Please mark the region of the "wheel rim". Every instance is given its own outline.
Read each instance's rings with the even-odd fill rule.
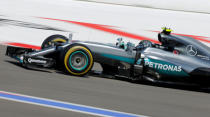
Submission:
[[[64,62],[65,68],[67,71],[68,72],[73,75],[80,76],[82,76],[88,73],[91,69],[93,65],[94,60],[93,59],[92,52],[91,54],[90,50],[85,47],[81,46],[74,46],[69,49],[68,50],[65,54],[64,58]],[[69,60],[71,55],[73,55],[71,54],[77,51],[81,51],[85,53],[85,54],[88,58],[87,65],[85,69],[78,71],[79,70],[74,70],[70,65],[70,64]]]
[[[86,54],[84,52],[80,51],[75,51],[77,52],[74,52],[70,55],[69,60],[69,64],[74,70],[78,70],[79,71],[83,70],[87,67],[88,63],[88,58]]]

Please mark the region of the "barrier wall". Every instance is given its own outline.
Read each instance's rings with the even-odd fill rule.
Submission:
[[[59,31],[43,30],[39,28],[33,28],[34,32],[33,32],[31,27],[26,27],[25,31],[23,26],[11,25],[5,24],[0,21],[0,42],[11,41],[15,41],[21,43],[34,44],[32,45],[40,46],[42,41],[49,35],[54,34],[73,33],[73,40],[84,40],[101,42],[108,43],[115,43],[117,37],[123,37],[126,41],[130,41],[136,43],[143,39],[153,40],[153,42],[157,42],[157,31],[160,31],[162,27],[166,26],[172,28],[174,31],[174,33],[193,37],[199,40],[208,45],[210,45],[210,27],[209,23],[210,19],[210,15],[209,14],[164,10],[145,8],[128,6],[107,4],[89,2],[66,0],[1,0],[0,5],[0,19],[8,19],[10,20],[21,21],[25,23],[30,23],[46,27],[55,29],[59,29]],[[21,30],[17,29],[21,26]]]
[[[125,5],[141,7],[156,8],[161,9],[165,9],[181,11],[194,12],[206,13],[210,13],[210,1],[208,0],[88,0],[88,1],[104,3],[109,3],[114,4]],[[87,0],[83,0],[81,1],[85,1]]]

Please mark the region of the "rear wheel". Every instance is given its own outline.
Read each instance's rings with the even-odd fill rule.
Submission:
[[[65,49],[65,53],[63,57],[64,65],[65,70],[72,75],[79,76],[83,76],[85,75],[90,71],[92,67],[94,62],[93,57],[91,52],[87,47],[80,45],[72,45],[74,46],[70,46]]]

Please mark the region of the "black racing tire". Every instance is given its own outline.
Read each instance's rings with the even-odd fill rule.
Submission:
[[[71,45],[65,48],[64,53],[61,60],[63,60],[63,62],[64,68],[66,72],[72,75],[79,76],[83,76],[87,74],[92,68],[94,63],[94,61],[91,51],[86,46],[75,44],[76,45]]]
[[[66,36],[60,35],[53,35],[44,40],[44,42],[42,44],[41,49],[45,49],[46,48],[55,46],[55,42],[58,43],[64,43],[68,42],[68,38],[64,37]],[[59,62],[59,53],[56,52],[56,53],[49,54],[44,56],[44,57],[49,58],[54,58],[52,59],[56,60],[56,66],[54,67],[59,68],[60,67]]]
[[[45,49],[46,48],[55,46],[55,42],[58,43],[64,43],[68,42],[68,38],[64,37],[66,36],[60,35],[53,35],[51,36],[44,40],[44,41],[41,46],[41,49]],[[47,58],[51,58],[55,60],[56,62],[54,66],[52,67],[57,68],[59,69],[62,68],[62,65],[60,65],[60,57],[59,59],[60,53],[58,52],[50,54],[43,56]]]
[[[62,35],[53,35],[51,36],[44,40],[44,41],[41,46],[41,50],[42,49],[54,46],[55,41],[57,43],[66,43],[68,40],[69,39]]]

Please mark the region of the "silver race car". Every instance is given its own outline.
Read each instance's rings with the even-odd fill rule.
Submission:
[[[71,75],[82,76],[86,75],[92,68],[94,62],[100,63],[103,69],[103,74],[108,74],[114,76],[118,76],[128,78],[134,80],[146,80],[152,82],[164,81],[177,82],[193,83],[204,84],[208,84],[210,80],[210,48],[198,41],[192,38],[181,36],[171,34],[171,30],[165,27],[162,32],[158,34],[158,39],[161,44],[156,44],[151,42],[147,40],[143,40],[136,46],[129,42],[125,44],[121,38],[119,38],[116,44],[105,44],[92,42],[78,41],[74,41],[63,36],[59,35],[53,37],[45,40],[42,45],[42,49],[38,51],[30,49],[14,47],[8,46],[6,54],[7,55],[18,60],[23,66],[28,67],[35,67],[54,68],[65,71]]]

